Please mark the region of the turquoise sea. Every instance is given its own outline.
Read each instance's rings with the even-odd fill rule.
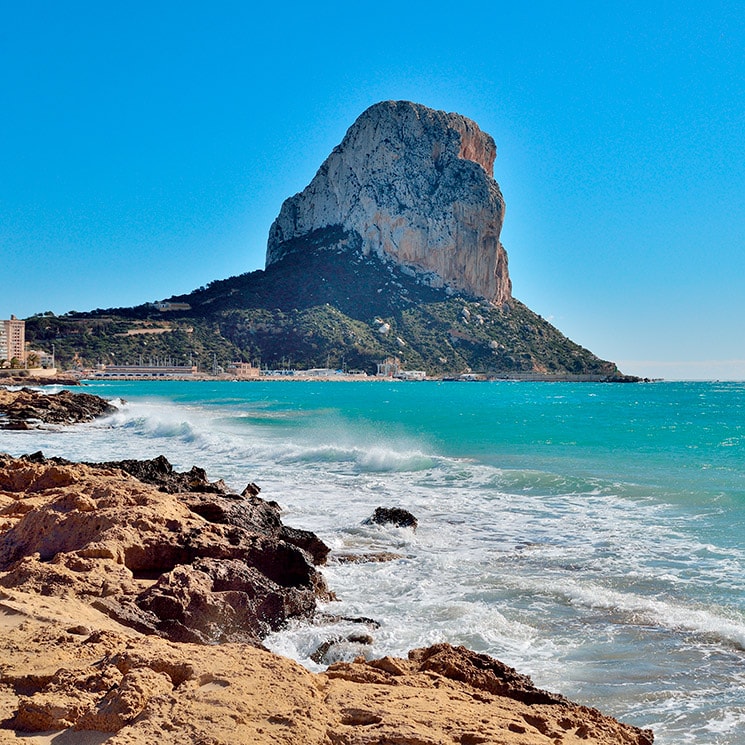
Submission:
[[[534,677],[534,683],[638,725],[653,728],[661,745],[745,744],[745,383],[573,384],[569,383],[301,382],[234,383],[186,382],[92,382],[86,390],[120,401],[120,412],[102,421],[64,430],[0,433],[0,450],[16,455],[37,450],[74,459],[101,460],[165,455],[179,470],[197,464],[239,491],[251,480],[285,508],[284,523],[316,531],[334,549],[354,552],[393,551],[405,557],[388,563],[330,564],[323,572],[340,600],[327,608],[338,615],[373,617],[381,623],[367,656],[402,655],[410,648],[444,640],[490,654]],[[296,626],[269,638],[269,647],[319,670],[308,657],[328,635],[352,630],[342,622],[331,628]],[[380,505],[405,507],[419,518],[418,530],[363,524]],[[358,645],[340,646],[338,656],[360,654]]]

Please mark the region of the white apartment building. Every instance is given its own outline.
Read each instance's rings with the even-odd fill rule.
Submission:
[[[13,314],[9,320],[0,320],[0,362],[15,358],[24,363],[26,358],[25,345],[25,321],[17,319]]]

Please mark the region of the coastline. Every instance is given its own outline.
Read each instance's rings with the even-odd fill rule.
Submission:
[[[534,745],[554,743],[652,743],[653,735],[533,687],[529,679],[487,657],[446,645],[410,652],[410,659],[386,658],[333,664],[325,673],[313,674],[289,660],[232,639],[215,647],[174,640],[122,621],[132,617],[112,612],[112,602],[126,608],[121,594],[141,596],[163,580],[131,557],[169,554],[151,540],[169,520],[169,534],[179,520],[205,537],[202,544],[212,555],[224,529],[198,512],[214,516],[218,498],[204,478],[190,498],[202,505],[195,513],[181,495],[164,492],[108,464],[96,468],[36,457],[26,459],[4,458],[0,474],[5,559],[10,535],[24,539],[0,576],[0,627],[5,659],[11,660],[1,677],[3,728],[10,733],[109,733],[95,742],[129,743],[162,742],[273,743],[382,743],[395,736],[400,743],[443,742],[500,742],[506,745]],[[48,525],[56,545],[39,550],[39,525]],[[129,502],[151,506],[154,512],[135,520]],[[125,507],[116,518],[105,512],[123,498]],[[103,521],[110,526],[107,533],[90,527]],[[122,528],[138,524],[137,532]]]
[[[163,377],[154,376],[150,377],[141,376],[133,377],[87,377],[79,378],[75,384],[99,383],[108,381],[117,382],[166,382],[170,381],[189,382],[221,382],[238,383],[289,382],[316,382],[325,383],[342,382],[371,383],[394,382],[399,383],[488,382],[530,382],[607,383],[639,383],[660,382],[660,379],[639,378],[634,376],[623,376],[617,379],[610,379],[605,376],[583,375],[555,375],[527,374],[523,376],[505,377],[491,377],[466,374],[459,377],[428,377],[419,379],[391,377],[335,374],[326,376],[316,375],[292,374],[294,375],[269,375],[252,378],[243,378],[219,376]]]

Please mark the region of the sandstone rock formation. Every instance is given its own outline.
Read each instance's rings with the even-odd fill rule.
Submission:
[[[363,251],[391,259],[426,276],[435,287],[445,285],[484,298],[499,306],[512,297],[506,253],[499,240],[504,214],[504,200],[492,174],[496,150],[494,140],[469,119],[404,101],[389,101],[373,105],[358,118],[304,191],[286,200],[269,233],[266,266],[301,248],[305,242],[317,243],[326,230],[340,228],[359,242]]]
[[[310,616],[315,597],[329,595],[308,554],[280,537],[282,527],[272,503],[263,508],[252,484],[242,496],[200,491],[168,493],[134,478],[119,467],[72,464],[35,455],[24,459],[0,455],[0,743],[147,745],[277,745],[463,745],[481,743],[521,745],[652,745],[653,735],[534,687],[530,679],[490,657],[445,644],[411,651],[407,660],[391,657],[333,664],[325,673],[315,674],[258,646],[260,636],[289,616]],[[166,473],[165,489],[195,473],[177,474],[163,458],[127,467],[157,481]],[[373,639],[360,633],[345,640],[364,646]],[[233,519],[246,499],[247,517]]]
[[[338,663],[322,674],[313,674],[289,660],[241,643],[212,646],[173,643],[124,628],[75,597],[45,597],[12,589],[0,593],[0,743],[107,743],[111,745],[300,745],[458,745],[482,743],[509,745],[652,745],[653,735],[534,687],[529,679],[489,658],[443,644],[411,652],[408,659],[387,657],[369,662]]]
[[[45,595],[73,594],[87,598],[101,610],[126,625],[171,639],[210,643],[236,640],[257,643],[270,631],[278,629],[288,618],[313,616],[317,597],[329,598],[323,578],[314,567],[312,555],[302,548],[307,543],[319,562],[326,557],[317,538],[303,531],[284,533],[277,506],[253,496],[165,493],[116,468],[67,463],[35,454],[24,460],[0,456],[0,529],[4,529],[0,543],[0,586],[32,589]],[[155,460],[165,471],[173,471],[165,459]],[[176,482],[186,474],[172,474]],[[140,471],[153,471],[145,465]]]
[[[81,393],[74,393],[64,390],[54,394],[48,394],[24,388],[19,391],[11,391],[0,388],[0,429],[27,429],[37,423],[68,424],[90,421],[97,417],[114,413],[117,409],[103,398],[91,394]]]

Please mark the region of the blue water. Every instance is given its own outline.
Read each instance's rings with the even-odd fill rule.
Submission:
[[[661,744],[745,744],[745,383],[666,383],[631,385],[549,383],[286,383],[104,382],[89,385],[88,391],[125,401],[116,415],[100,422],[59,431],[0,432],[0,449],[15,455],[41,449],[48,455],[97,460],[165,455],[180,469],[198,464],[239,491],[250,480],[284,507],[286,524],[315,530],[331,547],[348,552],[393,551],[405,557],[389,563],[331,564],[323,572],[340,600],[327,608],[338,615],[374,617],[381,622],[371,651],[350,646],[344,654],[404,654],[410,648],[445,640],[491,654],[531,675],[535,683],[644,727],[653,727]],[[330,633],[328,628],[297,626],[271,637],[268,645],[316,670],[308,656]],[[418,531],[363,524],[378,505],[406,507],[420,519]],[[348,630],[341,622],[332,633]]]

